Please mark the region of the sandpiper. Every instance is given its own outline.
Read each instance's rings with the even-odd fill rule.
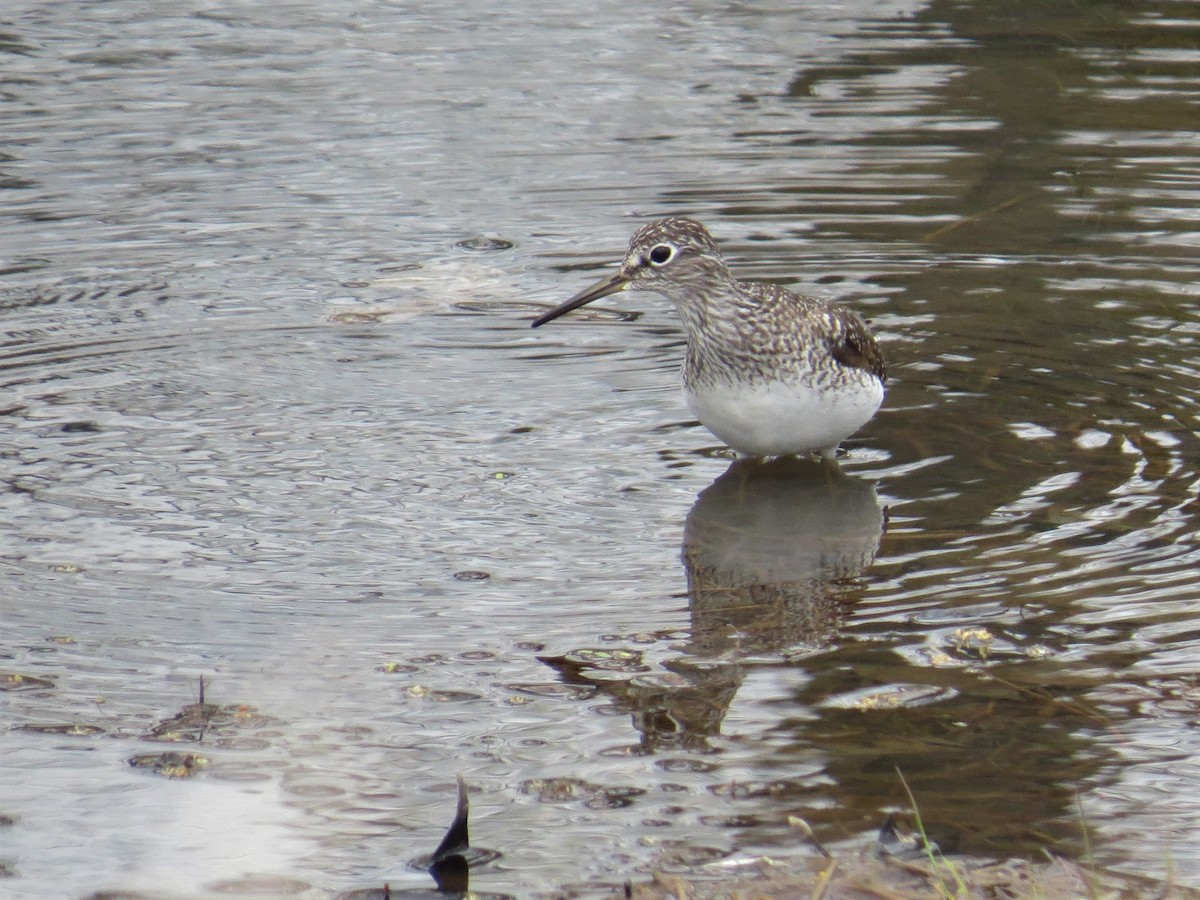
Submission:
[[[832,460],[840,443],[868,422],[882,404],[886,371],[882,353],[864,320],[853,311],[770,284],[738,281],[730,272],[713,238],[700,223],[684,217],[668,217],[643,226],[634,234],[620,269],[532,322],[535,328],[597,299],[627,289],[652,291],[673,302],[687,336],[682,378],[687,403],[693,414],[717,437],[740,454],[757,457],[797,455],[816,452]]]

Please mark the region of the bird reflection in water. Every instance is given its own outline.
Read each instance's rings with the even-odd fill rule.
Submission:
[[[720,733],[721,723],[744,678],[747,664],[757,661],[768,664],[829,645],[861,590],[854,580],[874,559],[886,521],[872,484],[847,475],[834,466],[812,460],[783,458],[769,461],[739,460],[699,495],[685,522],[682,550],[691,616],[691,635],[684,654],[665,661],[657,671],[631,665],[626,679],[598,670],[582,650],[560,657],[539,657],[567,683],[592,686],[612,697],[617,708],[629,712],[642,740],[635,752],[646,753],[671,748],[705,753],[709,739]]]
[[[823,646],[836,634],[849,606],[859,594],[854,579],[873,561],[884,526],[884,516],[872,484],[846,475],[837,468],[806,459],[786,458],[769,461],[739,460],[699,495],[686,520],[682,551],[691,613],[693,654],[709,657],[732,651],[748,654]]]

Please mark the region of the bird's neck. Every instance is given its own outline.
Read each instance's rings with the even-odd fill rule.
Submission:
[[[723,344],[735,341],[740,325],[738,301],[742,295],[733,279],[720,282],[710,282],[694,285],[682,285],[666,295],[672,302],[682,323],[690,344],[710,343]]]

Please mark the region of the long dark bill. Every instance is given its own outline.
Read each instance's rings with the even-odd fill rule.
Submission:
[[[531,328],[536,328],[595,300],[623,290],[629,283],[627,278],[622,272],[618,271],[591,286],[564,303],[539,317],[531,323]]]

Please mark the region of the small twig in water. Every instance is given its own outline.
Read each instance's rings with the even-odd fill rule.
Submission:
[[[803,818],[788,815],[787,821],[790,826],[798,828],[802,831],[807,839],[821,854],[827,858],[832,859],[832,855],[816,836],[807,822]]]
[[[962,226],[976,222],[988,216],[1018,203],[1030,196],[1032,192],[1026,192],[1015,197],[1012,197],[976,214],[964,217],[928,233],[922,237],[922,241],[930,241]]]

